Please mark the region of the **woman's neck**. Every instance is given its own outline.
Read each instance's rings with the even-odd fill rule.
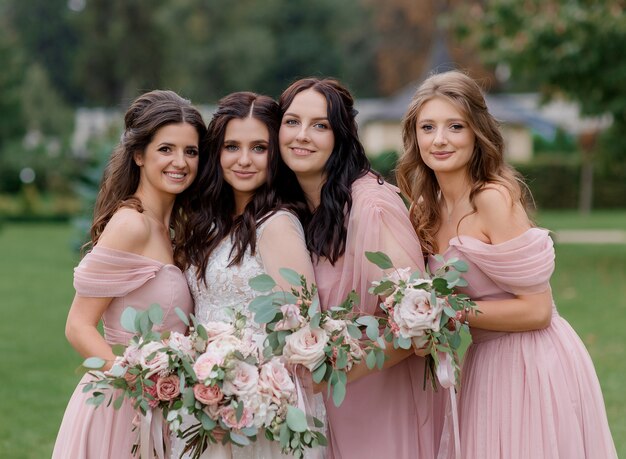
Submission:
[[[307,205],[312,212],[321,204],[321,190],[325,182],[325,177],[318,175],[316,176],[297,176],[298,181],[304,193]]]
[[[138,190],[135,195],[141,202],[145,214],[162,224],[164,228],[169,228],[170,220],[174,204],[175,198],[165,200],[149,195]]]
[[[471,184],[469,178],[464,174],[437,174],[437,179],[441,193],[441,198],[447,212],[448,217],[450,217],[454,211],[464,203],[464,202],[469,200],[469,194],[471,190]]]

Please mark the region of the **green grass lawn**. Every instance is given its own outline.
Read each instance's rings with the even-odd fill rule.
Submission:
[[[79,257],[70,248],[72,231],[67,224],[5,224],[0,229],[0,274],[0,354],[3,360],[0,366],[0,459],[49,458],[55,438],[67,401],[80,377],[74,371],[82,361],[66,341],[64,335],[65,318],[73,296],[72,269]],[[626,378],[626,334],[623,329],[626,313],[626,246],[606,245],[583,246],[575,245],[558,245],[557,250],[557,267],[553,280],[553,289],[560,312],[575,328],[587,346],[593,358],[603,390],[612,431],[619,455],[626,458],[626,399],[623,394],[623,383]],[[581,224],[570,214],[572,228],[613,228],[626,228],[626,211],[614,215],[602,214],[597,218],[607,225],[617,221],[624,226],[598,226],[594,218]],[[554,223],[564,221],[562,215],[541,214],[540,223],[552,229],[562,229]]]
[[[577,230],[595,229],[616,230],[626,230],[626,210],[611,210],[595,211],[591,214],[587,216],[582,216],[578,211],[564,210],[562,211],[540,211],[536,216],[538,225],[555,231],[564,229]]]

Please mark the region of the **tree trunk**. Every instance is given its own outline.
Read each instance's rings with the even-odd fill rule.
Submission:
[[[593,172],[594,168],[593,159],[593,150],[596,142],[597,134],[595,130],[581,134],[579,141],[582,152],[581,173],[580,177],[579,198],[579,212],[583,215],[589,215],[592,209],[593,197]]]

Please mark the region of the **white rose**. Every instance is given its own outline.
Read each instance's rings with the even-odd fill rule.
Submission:
[[[326,317],[321,327],[330,334],[334,332],[338,332],[347,333],[346,324],[345,320],[339,320],[333,319],[329,317]]]
[[[261,366],[259,378],[259,383],[262,392],[266,393],[271,396],[272,400],[277,404],[282,400],[294,401],[296,394],[296,387],[289,373],[281,359],[275,357]]]
[[[233,369],[227,373],[222,389],[222,390],[225,395],[235,395],[244,401],[248,401],[257,393],[259,374],[257,367],[242,361],[237,360],[234,364]]]
[[[141,360],[142,350],[138,346],[138,344],[132,343],[125,349],[122,360],[126,362],[127,366],[132,367],[140,364]],[[116,361],[117,364],[117,358]]]
[[[412,274],[411,268],[407,267],[403,268],[399,268],[395,270],[386,277],[394,283],[397,284],[401,281],[408,282],[408,281]]]
[[[404,293],[404,296],[399,304],[396,305],[393,312],[393,319],[398,326],[400,334],[407,338],[422,336],[427,331],[438,331],[440,327],[440,321],[443,308],[443,301],[439,300],[435,305],[430,304],[431,293],[421,289],[407,288]]]
[[[300,306],[293,304],[286,304],[282,305],[280,309],[283,315],[283,319],[276,323],[275,328],[273,328],[277,331],[284,330],[293,330],[297,329],[304,324],[305,320],[302,316],[300,312]]]
[[[329,339],[327,332],[320,328],[312,329],[307,325],[286,337],[283,354],[291,364],[301,364],[311,371],[325,359],[325,354],[324,349]]]
[[[211,342],[207,345],[206,352],[224,358],[228,355],[241,347],[241,341],[236,337],[232,335],[225,335],[219,339]]]
[[[164,372],[168,367],[168,355],[159,349],[163,349],[163,343],[155,341],[148,343],[141,348],[140,364],[143,368],[148,369],[147,378],[155,374]]]
[[[207,342],[209,343],[222,338],[226,336],[232,335],[235,331],[235,327],[230,323],[222,321],[213,321],[202,324],[206,331],[208,336]]]
[[[171,332],[168,342],[168,346],[172,349],[180,352],[184,355],[192,358],[195,354],[192,341],[190,337],[178,332]]]

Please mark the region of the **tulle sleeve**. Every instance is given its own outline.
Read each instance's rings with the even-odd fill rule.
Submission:
[[[265,221],[258,235],[259,251],[265,272],[271,276],[284,288],[289,290],[289,286],[282,278],[279,273],[279,268],[289,268],[305,276],[309,285],[315,283],[314,273],[309,252],[306,246],[304,231],[300,222],[296,216],[290,212],[280,210]]]
[[[493,245],[484,243],[473,238],[465,237],[455,238],[450,242],[466,257],[486,274],[502,289],[513,294],[530,294],[542,292],[549,288],[549,281],[555,266],[555,256],[553,243],[548,230],[537,228],[531,228],[518,237],[502,243]]]
[[[93,250],[84,257],[74,271],[74,287],[78,295],[88,297],[121,297],[140,287],[155,276],[162,267],[163,263],[143,256],[108,248],[95,246]]]
[[[397,188],[387,183],[380,185],[375,177],[369,175],[353,183],[353,205],[350,215],[348,226],[347,245],[344,260],[342,285],[341,291],[355,289],[361,300],[360,307],[363,312],[373,314],[378,304],[377,298],[367,292],[372,282],[380,279],[384,274],[381,269],[366,259],[365,251],[382,251],[388,255],[396,268],[409,267],[413,270],[424,270],[424,262],[419,241],[410,221],[407,208],[400,196]]]

